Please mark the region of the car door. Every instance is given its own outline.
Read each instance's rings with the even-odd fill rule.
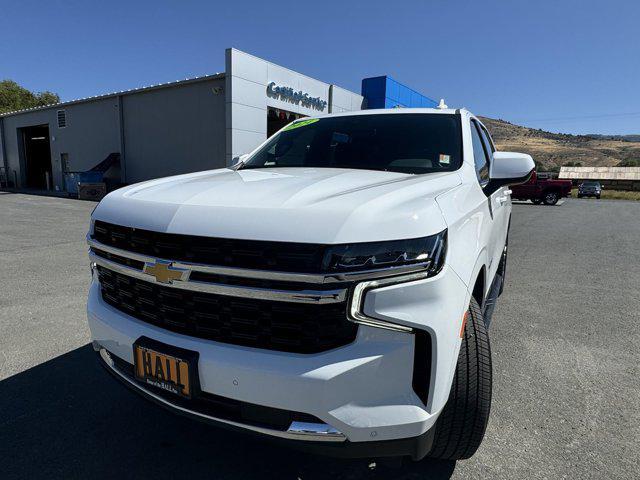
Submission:
[[[471,119],[471,129],[476,171],[480,185],[486,196],[491,219],[491,230],[488,236],[488,243],[487,248],[489,259],[487,281],[492,281],[497,270],[506,239],[507,224],[510,213],[510,199],[507,193],[508,188],[502,187],[491,193],[490,189],[489,172],[495,148],[484,126],[475,119]]]
[[[505,245],[506,245],[512,209],[511,196],[511,187],[504,186],[497,190],[495,197],[498,204],[495,212],[498,243],[496,253],[498,264],[500,259]],[[487,129],[480,123],[481,132],[485,141],[490,157],[491,162],[493,158],[493,154],[496,150],[492,139]],[[497,263],[494,267],[499,268]]]

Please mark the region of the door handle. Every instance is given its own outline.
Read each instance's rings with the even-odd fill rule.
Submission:
[[[510,197],[509,196],[512,192],[512,190],[508,189],[503,192],[504,195],[500,196],[496,198],[497,203],[501,205],[505,203],[509,200]]]

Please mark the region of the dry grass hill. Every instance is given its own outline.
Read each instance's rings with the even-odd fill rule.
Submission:
[[[558,134],[516,125],[505,121],[486,118],[482,118],[483,123],[487,126],[499,150],[524,152],[532,155],[540,170],[554,171],[567,164],[580,164],[580,166],[615,166],[637,162],[640,167],[640,136],[636,135],[622,136],[609,136]]]

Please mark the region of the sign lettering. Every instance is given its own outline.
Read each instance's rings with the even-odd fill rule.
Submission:
[[[295,91],[293,88],[284,86],[277,86],[275,82],[272,82],[267,85],[267,95],[273,98],[278,98],[304,107],[311,108],[322,111],[326,108],[328,102],[318,97],[311,97],[309,94],[302,91]]]

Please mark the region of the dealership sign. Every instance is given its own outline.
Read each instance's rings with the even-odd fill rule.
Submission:
[[[284,86],[277,86],[275,82],[272,82],[267,85],[267,95],[274,98],[278,98],[304,107],[311,108],[322,111],[326,108],[328,102],[318,97],[311,97],[309,94],[302,91],[295,91],[293,88]]]

